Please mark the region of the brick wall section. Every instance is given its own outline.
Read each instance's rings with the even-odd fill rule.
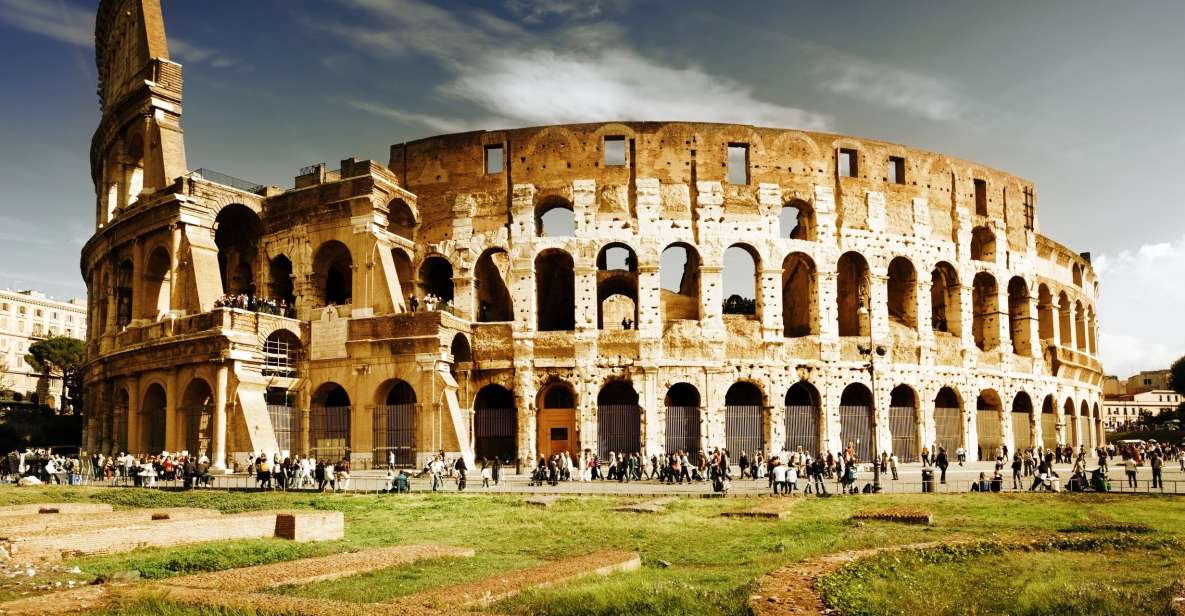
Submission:
[[[19,517],[33,515],[105,513],[112,511],[112,506],[108,504],[94,503],[40,503],[36,504],[13,505],[0,507],[0,524],[14,516]]]
[[[281,512],[276,514],[275,537],[303,542],[337,540],[344,536],[344,517],[343,512]]]
[[[73,533],[85,530],[96,530],[104,528],[120,528],[132,525],[148,524],[172,520],[189,520],[210,518],[220,516],[220,512],[213,510],[190,508],[163,508],[97,513],[16,516],[0,518],[0,538],[9,540],[37,536],[53,532],[66,532]]]

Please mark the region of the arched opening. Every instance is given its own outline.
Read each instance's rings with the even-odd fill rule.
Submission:
[[[1049,451],[1058,445],[1059,441],[1057,429],[1056,403],[1052,395],[1047,395],[1043,401],[1041,419],[1042,445],[1045,450]]]
[[[309,417],[309,455],[316,459],[334,462],[348,457],[351,440],[351,400],[346,390],[337,383],[327,382],[318,387],[314,392]]]
[[[1071,304],[1065,292],[1064,291],[1059,294],[1059,307],[1058,311],[1059,321],[1059,341],[1061,347],[1068,348],[1072,348],[1072,338],[1071,325],[1072,321],[1071,312]]]
[[[352,257],[347,245],[335,240],[330,240],[320,245],[314,258],[313,270],[314,286],[320,294],[318,298],[322,305],[343,305],[352,303],[353,267]]]
[[[1009,332],[1013,353],[1024,356],[1032,356],[1030,303],[1027,285],[1023,278],[1018,276],[1010,279],[1008,287],[1009,323]]]
[[[396,235],[413,240],[415,239],[415,230],[417,223],[415,214],[411,208],[403,198],[395,198],[389,202],[388,206],[387,225],[387,230]]]
[[[127,145],[125,152],[125,160],[123,172],[123,184],[126,189],[125,198],[125,204],[130,205],[137,201],[139,196],[144,191],[144,163],[143,159],[144,139],[141,133],[133,133],[125,137]]]
[[[507,463],[518,459],[517,435],[518,431],[518,414],[513,394],[506,388],[496,384],[491,384],[483,387],[478,393],[474,402],[474,447],[475,455],[478,460],[490,460],[497,459]]]
[[[1002,455],[1003,439],[1001,421],[1002,423],[1002,403],[998,394],[992,388],[981,391],[977,399],[977,407],[976,422],[978,437],[979,460],[993,460]]]
[[[612,381],[604,386],[599,392],[597,400],[598,454],[606,459],[611,451],[621,455],[641,452],[641,416],[638,404],[638,395],[630,381]]]
[[[268,387],[265,393],[265,402],[272,427],[280,452],[292,452],[293,448],[297,443],[294,437],[298,434],[299,424],[299,417],[295,402],[297,393],[284,387]]]
[[[215,243],[218,249],[218,260],[221,274],[223,293],[255,295],[255,276],[258,245],[263,229],[262,223],[256,213],[247,206],[240,204],[231,204],[221,209],[215,220]]]
[[[1032,400],[1027,393],[1020,391],[1014,398],[1011,409],[1013,440],[1015,447],[1014,453],[1021,453],[1034,447],[1032,414],[1033,410]]]
[[[446,309],[454,297],[453,267],[451,263],[442,256],[436,255],[426,258],[420,266],[419,273],[418,288],[424,299],[423,304],[426,309]]]
[[[785,451],[807,453],[814,457],[824,451],[820,446],[823,435],[821,429],[823,424],[820,398],[814,386],[805,381],[799,381],[789,388],[785,397]]]
[[[1054,337],[1054,312],[1053,299],[1048,286],[1044,284],[1040,284],[1038,288],[1038,321],[1039,337],[1044,345],[1050,344]]]
[[[990,262],[994,262],[996,258],[996,241],[994,233],[986,227],[975,227],[972,232],[971,245],[971,259],[981,261]]]
[[[762,393],[756,385],[746,382],[736,382],[727,390],[725,398],[725,424],[726,448],[733,459],[739,459],[740,455],[747,454],[751,460],[755,453],[765,451],[765,418]]]
[[[899,324],[911,329],[916,329],[917,323],[917,277],[915,268],[909,260],[903,257],[896,257],[889,263],[887,284],[888,314],[890,322]]]
[[[847,386],[842,393],[840,403],[841,430],[840,435],[841,447],[844,452],[850,450],[860,461],[867,462],[873,459],[876,447],[873,431],[872,396],[867,387],[859,383],[854,383]]]
[[[946,450],[949,454],[954,452],[963,445],[962,415],[963,416],[961,399],[956,391],[950,387],[942,387],[936,395],[934,416],[935,430],[935,446]],[[935,456],[938,452],[936,448],[931,454]]]
[[[1094,447],[1095,440],[1094,427],[1092,419],[1090,415],[1090,407],[1086,400],[1083,400],[1080,405],[1080,411],[1079,415],[1086,426],[1082,430],[1082,440],[1080,444],[1085,445],[1088,450]]]
[[[1095,431],[1096,440],[1092,442],[1096,446],[1106,446],[1106,434],[1102,416],[1098,402],[1095,402],[1093,407],[1092,418],[1096,433]]]
[[[537,417],[537,447],[540,455],[549,456],[567,452],[574,456],[579,450],[579,442],[577,437],[575,393],[568,383],[561,381],[554,381],[546,386],[540,394]]]
[[[539,253],[535,259],[536,298],[537,304],[537,331],[569,331],[575,329],[575,279],[573,259],[568,253],[560,249],[548,249]]]
[[[973,286],[973,333],[976,345],[980,350],[987,351],[996,350],[999,346],[999,301],[996,279],[986,272],[981,272],[975,275]]]
[[[270,298],[278,302],[284,316],[294,316],[295,305],[293,265],[289,258],[284,255],[278,255],[270,261],[268,275],[268,294]]]
[[[503,249],[491,249],[484,252],[479,258],[474,269],[474,277],[478,306],[477,321],[482,322],[508,322],[514,320],[513,301],[506,282],[509,278],[510,268],[509,254]]]
[[[636,329],[638,294],[637,258],[632,249],[623,243],[612,243],[602,248],[597,258],[597,275],[598,329]]]
[[[143,402],[140,408],[139,435],[140,448],[142,452],[154,455],[158,454],[165,450],[166,442],[166,393],[164,387],[157,383],[152,383],[145,392]]]
[[[779,213],[779,237],[793,239],[811,241],[815,240],[815,227],[814,210],[810,203],[799,199],[794,199],[785,203]]]
[[[1075,262],[1072,267],[1072,276],[1073,284],[1081,289],[1083,282],[1082,280],[1083,276],[1083,269],[1081,265]]]
[[[450,344],[450,353],[453,358],[453,363],[455,367],[462,364],[472,364],[473,358],[470,342],[467,337],[461,333],[457,333],[453,338]]]
[[[187,386],[182,397],[180,410],[183,419],[184,433],[183,443],[186,451],[191,455],[210,454],[213,428],[213,397],[211,388],[205,380],[196,377]]]
[[[1088,348],[1090,355],[1098,355],[1097,342],[1097,335],[1098,329],[1094,309],[1090,308],[1088,312],[1087,322]]]
[[[855,252],[847,252],[840,257],[837,266],[837,288],[838,330],[839,336],[868,336],[870,331],[869,313],[867,303],[870,289],[869,280],[869,268],[863,256]]]
[[[303,358],[303,346],[299,338],[291,331],[284,329],[279,329],[269,334],[264,341],[262,375],[267,376],[275,376],[285,378],[295,377],[299,363]]]
[[[133,314],[133,295],[134,273],[133,265],[131,259],[126,259],[119,263],[116,272],[114,293],[116,297],[116,328],[124,328],[131,322]]]
[[[151,253],[147,260],[144,275],[144,282],[143,301],[141,318],[155,320],[170,311],[171,281],[170,271],[171,265],[171,260],[168,250],[163,246],[158,246]]]
[[[398,278],[399,286],[399,290],[406,303],[410,304],[410,299],[416,295],[416,281],[413,272],[410,255],[402,248],[397,247],[391,249],[391,253],[396,277]],[[411,309],[410,305],[405,304],[407,310]]]
[[[782,309],[784,336],[788,338],[808,336],[818,333],[817,286],[816,268],[810,257],[802,253],[792,253],[784,260],[782,268]]]
[[[1079,431],[1080,427],[1072,398],[1067,398],[1063,407],[1063,423],[1068,426],[1068,430],[1064,433],[1068,440],[1065,444],[1075,446],[1080,442]]]
[[[724,300],[722,307],[722,314],[757,316],[759,279],[759,259],[756,252],[752,247],[740,243],[727,248],[723,257],[722,275]]]
[[[957,338],[961,336],[961,291],[957,272],[952,265],[946,262],[939,262],[932,271],[931,282],[931,305],[932,327],[935,332],[946,332]]]
[[[918,442],[918,425],[917,398],[914,391],[906,385],[900,385],[891,390],[889,414],[889,425],[891,438],[892,452],[903,462],[912,462],[917,460],[919,451]]]
[[[666,247],[660,257],[660,284],[661,304],[664,321],[679,320],[697,320],[701,319],[700,282],[700,259],[698,253],[689,244],[677,243]]]
[[[1075,327],[1076,334],[1075,343],[1075,347],[1081,352],[1087,351],[1086,316],[1081,300],[1074,303]]]
[[[119,388],[115,394],[114,409],[114,424],[112,440],[112,448],[113,452],[129,452],[128,433],[128,416],[130,400],[130,396],[128,390],[124,388]]]
[[[668,389],[664,398],[666,413],[666,423],[665,446],[666,453],[684,452],[690,456],[701,450],[701,426],[700,413],[701,399],[698,390],[688,383],[676,383]]]
[[[383,383],[376,393],[376,404],[373,416],[373,442],[372,458],[376,466],[406,467],[415,465],[415,454],[414,443],[417,396],[412,385],[400,379],[392,379]]]
[[[569,237],[574,235],[575,228],[574,211],[571,203],[560,197],[550,197],[540,202],[535,209],[536,232],[539,237]]]

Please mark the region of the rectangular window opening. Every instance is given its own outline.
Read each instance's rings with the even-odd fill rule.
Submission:
[[[749,146],[745,144],[730,143],[728,146],[728,155],[727,168],[728,180],[729,184],[745,185],[749,183]]]
[[[604,164],[607,166],[622,166],[626,165],[626,157],[625,140],[624,136],[606,136],[604,139]]]
[[[1024,208],[1025,226],[1026,230],[1034,230],[1035,226],[1035,195],[1032,187],[1026,187],[1024,190]]]
[[[979,215],[984,216],[988,215],[987,200],[987,194],[986,181],[981,179],[974,180],[975,194],[975,200],[976,214]]]
[[[485,145],[485,174],[495,174],[503,171],[504,159],[504,150],[502,144]]]
[[[838,172],[841,177],[858,177],[858,154],[855,149],[841,148],[838,155]]]
[[[895,184],[905,184],[905,161],[903,157],[891,156],[889,159],[889,182]]]

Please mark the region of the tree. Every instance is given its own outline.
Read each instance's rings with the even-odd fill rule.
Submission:
[[[76,408],[77,376],[85,356],[85,342],[74,338],[65,336],[55,336],[30,344],[25,360],[31,368],[49,379],[56,376],[62,379],[63,385],[62,408]]]
[[[1170,368],[1170,381],[1169,385],[1178,393],[1185,395],[1185,355],[1173,362]]]

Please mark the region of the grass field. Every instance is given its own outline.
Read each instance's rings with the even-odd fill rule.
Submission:
[[[897,495],[787,499],[792,515],[779,521],[721,518],[720,512],[769,502],[760,498],[678,499],[657,515],[613,512],[622,498],[561,499],[547,509],[534,508],[513,496],[412,495],[399,496],[280,493],[172,492],[142,490],[35,488],[0,488],[0,504],[45,501],[103,501],[121,508],[156,506],[208,507],[227,512],[281,508],[306,508],[343,511],[346,519],[346,539],[330,543],[299,544],[278,540],[256,540],[169,549],[143,550],[121,555],[85,558],[66,563],[94,576],[135,570],[148,579],[283,560],[383,545],[431,542],[475,548],[475,558],[432,561],[328,582],[276,589],[281,594],[369,602],[493,575],[555,559],[611,548],[638,551],[644,562],[639,571],[528,592],[493,606],[500,613],[535,614],[746,614],[745,602],[761,575],[792,562],[834,551],[948,539],[1003,539],[1077,529],[1079,534],[1115,534],[1103,521],[1145,524],[1148,536],[1181,538],[1185,500],[1153,496],[992,494],[988,495]],[[933,512],[934,525],[923,527],[874,522],[853,525],[847,518],[857,510],[887,506],[910,506]],[[202,612],[149,600],[115,609],[118,614],[198,614]],[[890,603],[868,603],[880,607],[910,600],[907,594],[891,595],[888,581],[873,592]],[[1110,570],[1126,561],[1124,554],[1099,552],[1096,566]],[[1146,578],[1133,578],[1129,586],[1145,592],[1159,590]],[[987,603],[978,613],[1016,613]],[[1076,552],[1068,557],[1086,564],[1091,555]],[[945,573],[958,579],[959,568]]]

